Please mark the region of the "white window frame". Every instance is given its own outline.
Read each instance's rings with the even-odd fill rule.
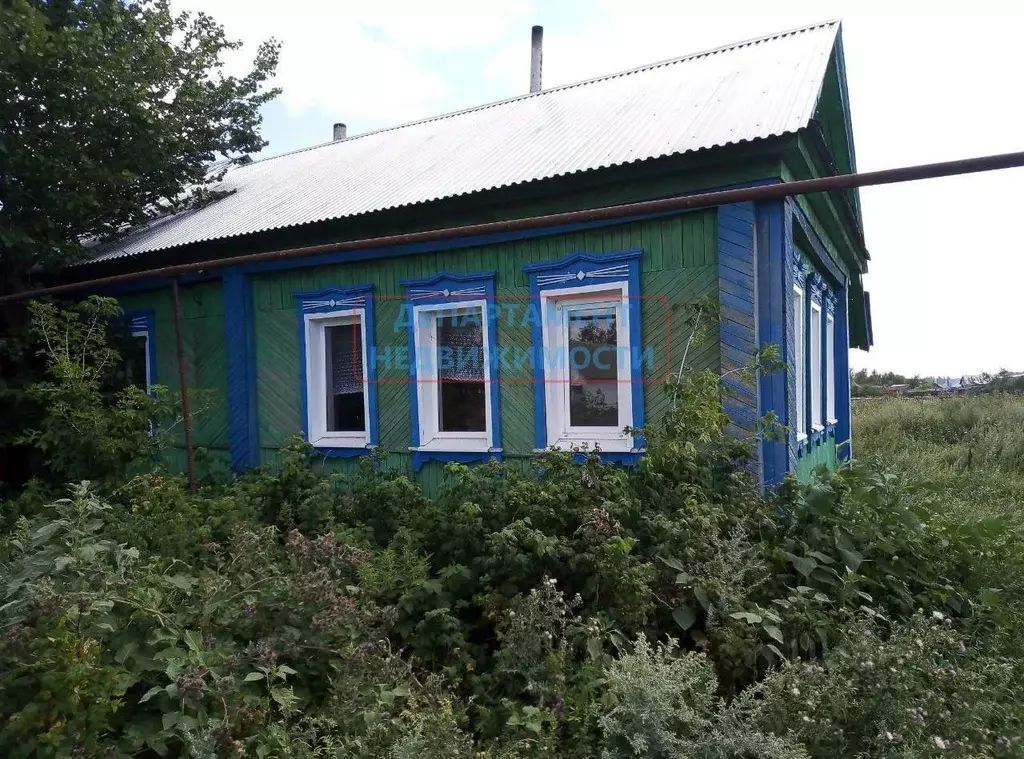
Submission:
[[[366,447],[370,442],[370,432],[372,424],[370,416],[370,389],[368,379],[367,318],[366,307],[303,314],[306,346],[306,380],[307,432],[309,442],[315,447],[346,448]],[[358,321],[360,328],[363,376],[364,431],[327,431],[327,384],[326,369],[327,365],[325,331],[329,327],[350,325]]]
[[[797,441],[807,438],[805,393],[806,379],[806,372],[804,308],[805,290],[799,286],[794,286],[793,291],[794,298],[793,305],[795,354],[794,355],[794,373],[796,389],[795,395],[796,415],[796,427]]]
[[[828,313],[826,325],[826,357],[827,423],[831,425],[837,423],[836,410],[836,356],[835,333],[835,318],[833,313]]]
[[[418,419],[412,421],[419,426],[419,445],[411,450],[423,452],[464,452],[469,453],[486,452],[496,447],[492,420],[490,331],[488,327],[488,302],[484,299],[461,301],[450,301],[418,305],[413,308],[414,330],[414,358],[416,369],[416,383]],[[476,432],[450,432],[440,430],[438,390],[439,386],[437,356],[437,321],[439,317],[474,308],[479,309],[483,340],[483,370],[485,390],[485,430]]]
[[[137,328],[130,331],[131,336],[136,338],[140,337],[144,339],[145,363],[146,392],[151,394],[153,385],[152,379],[153,375],[153,370],[151,358],[151,337],[147,328]]]
[[[626,452],[634,450],[634,438],[622,432],[624,428],[633,426],[632,350],[640,347],[630,345],[630,316],[628,282],[622,282],[543,290],[540,294],[543,343],[542,358],[545,377],[545,411],[548,445],[561,449],[583,447],[610,452]],[[617,356],[617,395],[620,423],[616,428],[570,426],[569,404],[570,384],[568,346],[568,315],[575,308],[609,306],[616,308]]]
[[[819,431],[823,429],[823,415],[822,392],[823,388],[822,363],[822,305],[812,300],[810,315],[810,345],[811,409],[811,426],[814,431]]]

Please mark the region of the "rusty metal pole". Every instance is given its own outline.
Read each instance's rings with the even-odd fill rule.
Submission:
[[[185,356],[182,319],[182,313],[179,286],[176,278],[171,281],[173,304],[173,316],[174,320],[181,399],[181,407],[184,420],[184,436],[187,473],[190,491],[194,492],[196,488],[196,481],[192,435],[192,423],[190,410],[187,371]]]

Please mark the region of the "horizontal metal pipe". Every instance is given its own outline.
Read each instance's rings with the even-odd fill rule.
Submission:
[[[201,271],[255,263],[270,262],[336,252],[410,244],[481,235],[502,233],[625,217],[689,210],[739,202],[774,200],[792,196],[828,191],[896,183],[1020,167],[1024,167],[1024,151],[869,172],[855,173],[659,199],[553,214],[302,247],[284,249],[171,266],[104,277],[0,296],[0,303],[120,284],[147,278],[170,278]]]

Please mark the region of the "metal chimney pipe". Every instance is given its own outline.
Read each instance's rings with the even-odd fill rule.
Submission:
[[[336,141],[345,139],[347,135],[347,129],[346,124],[342,123],[335,123],[333,126],[333,140]]]
[[[530,92],[531,93],[540,92],[542,88],[541,84],[543,48],[543,26],[536,25],[532,27],[531,44]]]

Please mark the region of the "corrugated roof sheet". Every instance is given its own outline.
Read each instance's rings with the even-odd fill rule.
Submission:
[[[98,261],[194,243],[373,212],[660,157],[792,133],[806,126],[812,117],[840,23],[828,22],[393,128],[372,132],[232,168],[215,188],[232,193],[205,207],[162,218],[99,250]]]

